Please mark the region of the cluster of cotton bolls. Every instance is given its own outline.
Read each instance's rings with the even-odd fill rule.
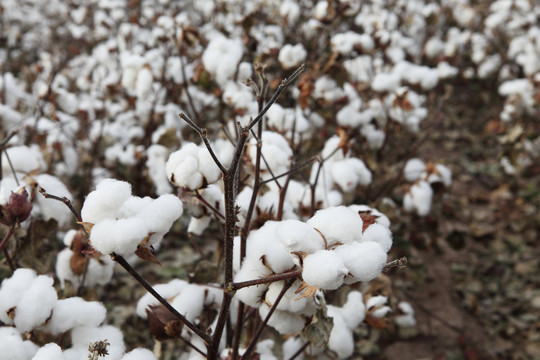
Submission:
[[[54,280],[50,277],[45,275],[37,275],[34,270],[21,268],[16,270],[11,277],[3,280],[0,286],[0,319],[6,326],[0,327],[0,348],[9,360],[46,360],[50,359],[69,360],[86,358],[88,354],[88,345],[92,342],[107,340],[109,344],[107,350],[111,359],[121,360],[155,360],[153,353],[145,349],[137,349],[124,355],[125,347],[121,331],[113,326],[101,325],[105,318],[106,312],[105,306],[101,303],[96,301],[86,301],[79,297],[71,297],[60,300],[53,285]],[[70,331],[71,337],[71,347],[64,350],[57,344],[51,342],[40,347],[32,342],[23,339],[23,333],[35,330],[44,331],[57,336]]]
[[[425,216],[429,214],[431,209],[433,196],[433,186],[440,184],[446,188],[450,186],[452,182],[452,177],[451,170],[441,164],[430,163],[426,164],[421,160],[417,158],[412,158],[406,164],[404,170],[404,175],[406,180],[412,183],[412,184],[403,199],[404,210],[411,212],[415,212],[421,216]]]
[[[147,248],[154,246],[158,246],[164,235],[168,232],[174,221],[182,215],[183,209],[182,201],[174,195],[170,194],[162,195],[155,199],[148,197],[141,198],[131,194],[131,187],[129,183],[113,179],[104,179],[97,186],[95,190],[88,194],[81,211],[82,218],[90,230],[90,243],[95,250],[106,255],[113,253],[124,256],[133,255],[140,247]]]
[[[235,282],[264,278],[269,275],[283,273],[301,267],[303,281],[297,280],[285,294],[268,324],[283,334],[295,333],[303,329],[305,325],[304,317],[313,315],[317,307],[313,296],[323,290],[336,290],[343,284],[350,284],[374,279],[383,270],[392,242],[388,219],[383,214],[366,206],[353,205],[349,207],[332,207],[319,211],[305,223],[299,220],[271,221],[267,222],[259,229],[251,232],[247,239],[246,256],[241,264],[236,255],[236,273]],[[241,301],[258,309],[261,317],[265,317],[284,285],[283,281],[258,285],[239,289],[236,294]],[[238,256],[240,246],[237,242],[235,245]],[[304,293],[299,296],[297,292],[303,289]]]

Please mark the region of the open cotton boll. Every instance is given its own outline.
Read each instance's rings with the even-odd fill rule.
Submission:
[[[328,76],[324,75],[315,81],[313,93],[312,96],[316,98],[323,98],[329,102],[333,102],[343,97],[344,93],[342,89],[338,87],[337,82]]]
[[[333,252],[342,259],[344,265],[352,276],[352,278],[348,276],[344,281],[348,284],[360,281],[369,281],[377,277],[381,272],[386,263],[387,257],[386,251],[382,247],[381,245],[375,242],[353,242],[353,243],[342,245],[335,248]]]
[[[272,221],[267,221],[261,228],[255,231],[251,232],[247,240],[246,253],[246,257],[257,261],[261,261],[275,273],[280,273],[290,269],[295,265],[293,257],[286,249],[282,243],[276,238],[276,232],[280,222]]]
[[[285,341],[283,342],[282,347],[282,351],[283,357],[281,358],[285,360],[291,358],[303,347],[304,343],[304,342],[301,338],[297,337],[290,337]],[[304,358],[304,354],[302,353],[296,357],[294,358],[298,360],[303,360]]]
[[[71,298],[62,299],[57,301],[52,310],[52,316],[47,323],[45,328],[51,331],[52,334],[59,334],[79,326],[98,326],[105,320],[106,310],[102,303],[95,301],[91,301],[89,302],[79,297],[69,297]]]
[[[16,270],[10,278],[7,278],[2,281],[0,289],[0,320],[6,324],[13,324],[13,320],[8,316],[7,311],[17,305],[25,291],[36,277],[36,272],[32,269],[21,268]]]
[[[2,171],[5,177],[13,171],[8,160],[8,155],[15,172],[28,173],[32,171],[41,169],[45,167],[45,163],[42,156],[37,147],[16,146],[5,149],[1,156],[2,156]]]
[[[274,346],[274,341],[270,339],[266,339],[257,343],[256,350],[256,351],[259,355],[259,360],[277,360],[277,359],[273,354],[272,349]]]
[[[341,316],[334,316],[333,319],[333,327],[331,332],[328,343],[328,348],[333,351],[337,354],[339,359],[344,359],[349,358],[352,354],[354,350],[354,338],[351,330],[347,326],[344,320]]]
[[[407,301],[403,301],[398,304],[398,308],[403,312],[403,315],[399,315],[395,317],[395,321],[399,327],[411,327],[416,326],[416,321],[414,317],[414,310],[410,303],[406,302]]]
[[[46,199],[39,191],[36,195],[36,199],[38,206],[33,208],[33,212],[36,211],[46,220],[53,219],[57,220],[58,224],[61,226],[65,226],[69,224],[73,216],[68,207],[62,202],[52,199]],[[34,177],[35,181],[50,194],[61,197],[65,197],[69,199],[73,197],[64,184],[56,177],[48,174],[42,174]]]
[[[288,252],[300,251],[308,253],[312,253],[316,251],[324,248],[324,241],[322,237],[312,226],[298,220],[291,220],[280,221],[276,230],[276,234],[279,239],[286,248]]]
[[[39,349],[32,358],[32,360],[62,360],[66,359],[59,345],[55,343],[49,343],[39,348]]]
[[[211,216],[203,216],[198,218],[196,217],[191,217],[187,230],[187,232],[195,235],[200,236],[209,225],[211,220]]]
[[[126,200],[131,197],[131,185],[126,182],[108,178],[100,181],[96,187],[96,190],[92,191],[86,198],[81,213],[83,220],[94,224],[104,219],[111,218],[115,218],[118,210]]]
[[[399,87],[401,82],[401,78],[399,74],[392,72],[390,73],[380,73],[376,74],[371,83],[371,87],[374,91],[381,92],[391,92],[395,90]]]
[[[106,219],[94,225],[90,235],[90,241],[94,249],[106,255],[113,253],[123,256],[128,256],[133,254],[142,240],[148,235],[149,231],[148,226],[138,218],[129,218],[116,220]]]
[[[348,270],[343,261],[341,256],[333,251],[324,250],[320,250],[307,256],[306,257],[303,262],[302,277],[306,283],[312,286],[318,287],[324,290],[334,290],[340,287],[343,283],[343,279],[347,275]]]
[[[135,86],[136,94],[139,99],[147,99],[150,94],[151,90],[152,90],[153,76],[151,69],[147,65],[142,67],[138,73]]]
[[[5,360],[31,360],[39,348],[36,344],[29,340],[24,340],[23,342],[22,336],[14,327],[4,327],[0,327],[0,352]]]
[[[158,284],[153,286],[154,290],[164,298],[167,299],[171,299],[175,297],[189,285],[186,281],[178,279],[172,279],[169,283],[163,284]],[[141,297],[137,303],[136,310],[137,315],[144,319],[147,318],[146,309],[149,309],[150,306],[160,304],[151,293],[147,293]]]
[[[316,212],[314,216],[306,222],[322,233],[325,238],[328,246],[338,243],[344,244],[359,240],[361,238],[363,229],[363,222],[358,213],[344,206],[340,206],[336,207],[330,207]]]
[[[167,175],[165,167],[166,161],[169,155],[169,150],[164,146],[157,144],[152,144],[147,150],[147,160],[145,164],[148,170],[148,174],[156,188],[156,193],[159,195],[166,194],[171,192],[172,188],[167,178]]]
[[[278,60],[284,69],[288,69],[299,66],[305,59],[307,55],[307,51],[304,48],[302,44],[298,44],[294,45],[286,44],[281,48],[279,53]]]
[[[136,348],[129,352],[124,355],[121,359],[122,360],[157,360],[157,359],[153,352],[147,349],[141,348]]]
[[[431,208],[433,193],[431,186],[427,182],[422,180],[414,184],[411,187],[408,193],[405,194],[403,201],[404,209],[409,212],[416,211],[419,216],[424,216],[428,215]]]
[[[363,300],[363,296],[361,292],[357,291],[351,291],[347,297],[347,301],[341,309],[341,314],[343,318],[349,329],[353,330],[360,325],[365,318],[365,306]]]
[[[174,298],[171,304],[177,311],[186,317],[189,321],[193,321],[200,316],[202,312],[205,300],[205,288],[201,286],[194,284],[189,284]]]
[[[242,264],[240,271],[238,271],[234,278],[234,282],[240,282],[259,279],[272,274],[271,270],[264,266],[259,259],[250,258],[246,258]],[[260,306],[264,294],[268,287],[267,283],[243,288],[237,290],[236,295],[239,300],[248,305],[256,308]]]
[[[425,171],[426,167],[425,163],[421,160],[417,158],[411,158],[413,159],[409,159],[405,165],[404,171],[404,175],[407,181],[412,182],[416,181],[422,174]]]
[[[34,328],[43,324],[50,316],[52,310],[58,299],[57,293],[53,286],[54,281],[50,276],[41,275],[33,279],[26,290],[22,294],[16,306],[13,322],[18,330],[22,332],[30,331]]]
[[[240,39],[228,39],[223,36],[219,36],[212,39],[208,44],[202,55],[202,62],[206,70],[215,78],[217,83],[221,86],[224,86],[227,81],[232,78],[240,61],[242,58],[244,49]]]
[[[357,158],[348,158],[342,161],[332,164],[332,175],[335,182],[345,191],[352,191],[359,184],[364,186],[370,184],[372,179],[371,171],[366,167],[363,161]]]
[[[98,341],[108,340],[110,344],[107,348],[109,353],[107,360],[116,360],[120,359],[125,351],[125,346],[122,332],[116,327],[109,325],[105,325],[100,327],[92,327],[90,326],[78,327],[72,330],[71,337],[73,348],[83,348],[88,355],[88,344]],[[67,350],[64,354],[68,359]]]
[[[305,322],[301,316],[290,312],[277,310],[275,310],[267,324],[277,330],[281,334],[293,334],[298,332],[302,330],[305,326]],[[259,308],[259,312],[261,319],[265,319],[269,312],[270,308],[266,303],[262,303]]]
[[[146,205],[138,215],[136,216],[145,222],[148,228],[149,232],[159,233],[162,235],[167,232],[168,232],[173,223],[183,214],[183,203],[178,197],[172,194],[166,194],[152,200],[147,207]],[[148,245],[153,245],[150,241]]]
[[[362,241],[364,242],[368,241],[378,243],[382,247],[385,252],[389,251],[392,245],[392,234],[390,230],[386,227],[382,225],[376,223],[371,225],[362,233]]]
[[[268,176],[268,168],[272,171],[274,175],[278,175],[288,170],[293,153],[286,139],[280,134],[270,131],[264,131],[261,138],[262,146],[262,153],[266,161],[261,162],[261,169],[264,175]],[[250,145],[248,152],[253,164],[256,162],[257,142],[254,138],[250,140]]]
[[[452,182],[452,174],[450,169],[445,166],[441,164],[437,164],[435,167],[435,172],[430,173],[428,177],[427,178],[427,182],[431,184],[440,182],[441,183],[446,187],[450,186]]]
[[[360,45],[362,49],[368,51],[374,49],[374,42],[371,36],[364,34],[359,34],[353,31],[347,31],[347,32],[334,35],[331,39],[331,46],[333,51],[338,52],[343,55],[349,55],[354,49],[355,45]]]
[[[313,301],[312,299],[302,298],[297,300],[298,296],[295,292],[301,284],[300,281],[297,280],[285,293],[281,300],[276,308],[278,310],[284,311],[288,311],[294,313],[299,313],[303,312],[306,308],[308,302]],[[285,282],[283,281],[277,281],[279,282],[274,282],[268,285],[268,290],[265,295],[265,301],[270,307],[274,304],[279,295],[283,289]]]
[[[372,57],[368,55],[362,55],[352,59],[343,61],[343,65],[350,77],[351,81],[356,82],[362,83],[366,83],[370,81],[373,73],[372,62]]]

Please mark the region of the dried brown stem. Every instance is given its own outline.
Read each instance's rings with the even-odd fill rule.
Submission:
[[[263,284],[266,284],[274,282],[297,278],[297,277],[301,276],[302,272],[301,270],[294,271],[273,275],[266,277],[258,279],[240,282],[228,284],[226,291],[229,292],[234,292],[242,288],[252,286]]]

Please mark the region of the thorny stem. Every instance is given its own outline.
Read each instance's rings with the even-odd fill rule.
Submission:
[[[226,289],[227,292],[234,292],[242,288],[252,286],[263,284],[266,284],[274,282],[297,278],[303,273],[300,269],[295,271],[287,272],[266,277],[258,279],[240,282],[234,283],[229,284]]]
[[[277,306],[285,294],[288,289],[293,285],[294,279],[290,279],[284,286],[280,293],[273,304],[264,320],[260,325],[257,331],[252,339],[250,344],[243,355],[241,359],[244,360],[248,360],[254,348],[257,343],[258,339],[262,333],[268,322],[270,318],[273,314],[277,307]]]
[[[112,260],[116,262],[120,265],[132,276],[149,292],[162,304],[172,313],[185,325],[208,344],[211,340],[208,334],[207,334],[202,330],[197,327],[191,322],[181,314],[150,285],[122,256],[112,252],[111,256]]]

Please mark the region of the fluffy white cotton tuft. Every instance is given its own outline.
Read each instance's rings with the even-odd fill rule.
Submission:
[[[64,355],[60,346],[55,343],[48,343],[39,349],[36,353],[32,359],[33,360],[62,360],[66,359]]]
[[[416,181],[426,169],[426,167],[423,161],[417,158],[412,158],[414,159],[409,159],[406,164],[404,170],[404,174],[407,181],[412,182]]]
[[[52,317],[47,323],[46,328],[51,331],[52,334],[59,334],[67,331],[79,326],[98,326],[104,321],[106,314],[106,309],[102,303],[95,301],[88,302],[79,297],[71,297],[57,301],[52,310]]]
[[[354,242],[352,243],[336,247],[334,251],[342,260],[348,271],[346,272],[352,274],[352,278],[346,277],[346,283],[352,283],[360,281],[369,281],[377,277],[383,269],[387,259],[386,251],[376,242]]]
[[[348,270],[343,261],[342,257],[333,251],[324,250],[320,250],[307,256],[303,262],[302,277],[306,283],[312,286],[318,287],[324,290],[334,290],[340,287],[343,283],[343,279],[347,275]]]
[[[362,236],[363,222],[358,213],[344,206],[337,207],[331,207],[317,211],[313,217],[306,222],[322,233],[325,238],[328,246],[338,243],[344,244],[359,240]]]
[[[39,348],[36,344],[29,340],[23,340],[22,335],[14,327],[4,327],[0,327],[0,354],[2,354],[2,359],[9,360],[31,360]]]
[[[90,236],[90,242],[95,249],[103,254],[107,254],[116,253],[123,256],[127,256],[132,254],[136,251],[137,247],[148,234],[149,230],[146,224],[137,218],[129,218],[116,220],[108,219],[101,221],[93,226]]]
[[[58,299],[57,293],[53,286],[54,281],[50,276],[41,275],[33,279],[26,290],[22,293],[21,297],[16,306],[15,315],[13,321],[17,329],[22,332],[29,331],[36,327],[41,325],[51,316],[51,312]]]
[[[227,39],[223,36],[218,36],[211,40],[204,51],[202,57],[202,61],[205,68],[216,80],[216,81],[220,86],[224,86],[227,81],[233,76],[240,61],[243,55],[243,46],[241,40],[237,39]]]
[[[307,55],[307,51],[304,48],[302,44],[293,45],[287,44],[281,48],[279,53],[278,60],[284,69],[288,69],[299,66],[305,59]]]
[[[382,247],[385,252],[389,251],[392,245],[392,234],[390,230],[386,227],[380,224],[375,223],[370,225],[364,232],[362,236],[362,241],[369,241],[378,243]]]
[[[431,186],[427,182],[422,180],[412,185],[408,193],[405,194],[403,201],[404,209],[411,212],[414,211],[420,216],[424,216],[428,215],[431,208],[433,193]]]
[[[34,270],[22,268],[16,270],[11,277],[3,280],[0,289],[0,320],[6,324],[13,324],[13,320],[8,316],[7,312],[13,307],[17,305],[25,291],[36,277],[36,273]]]
[[[131,195],[131,185],[126,182],[108,178],[100,181],[96,187],[96,190],[92,191],[86,198],[81,213],[83,220],[94,224],[104,219],[111,218],[115,218],[118,210],[121,206]]]

